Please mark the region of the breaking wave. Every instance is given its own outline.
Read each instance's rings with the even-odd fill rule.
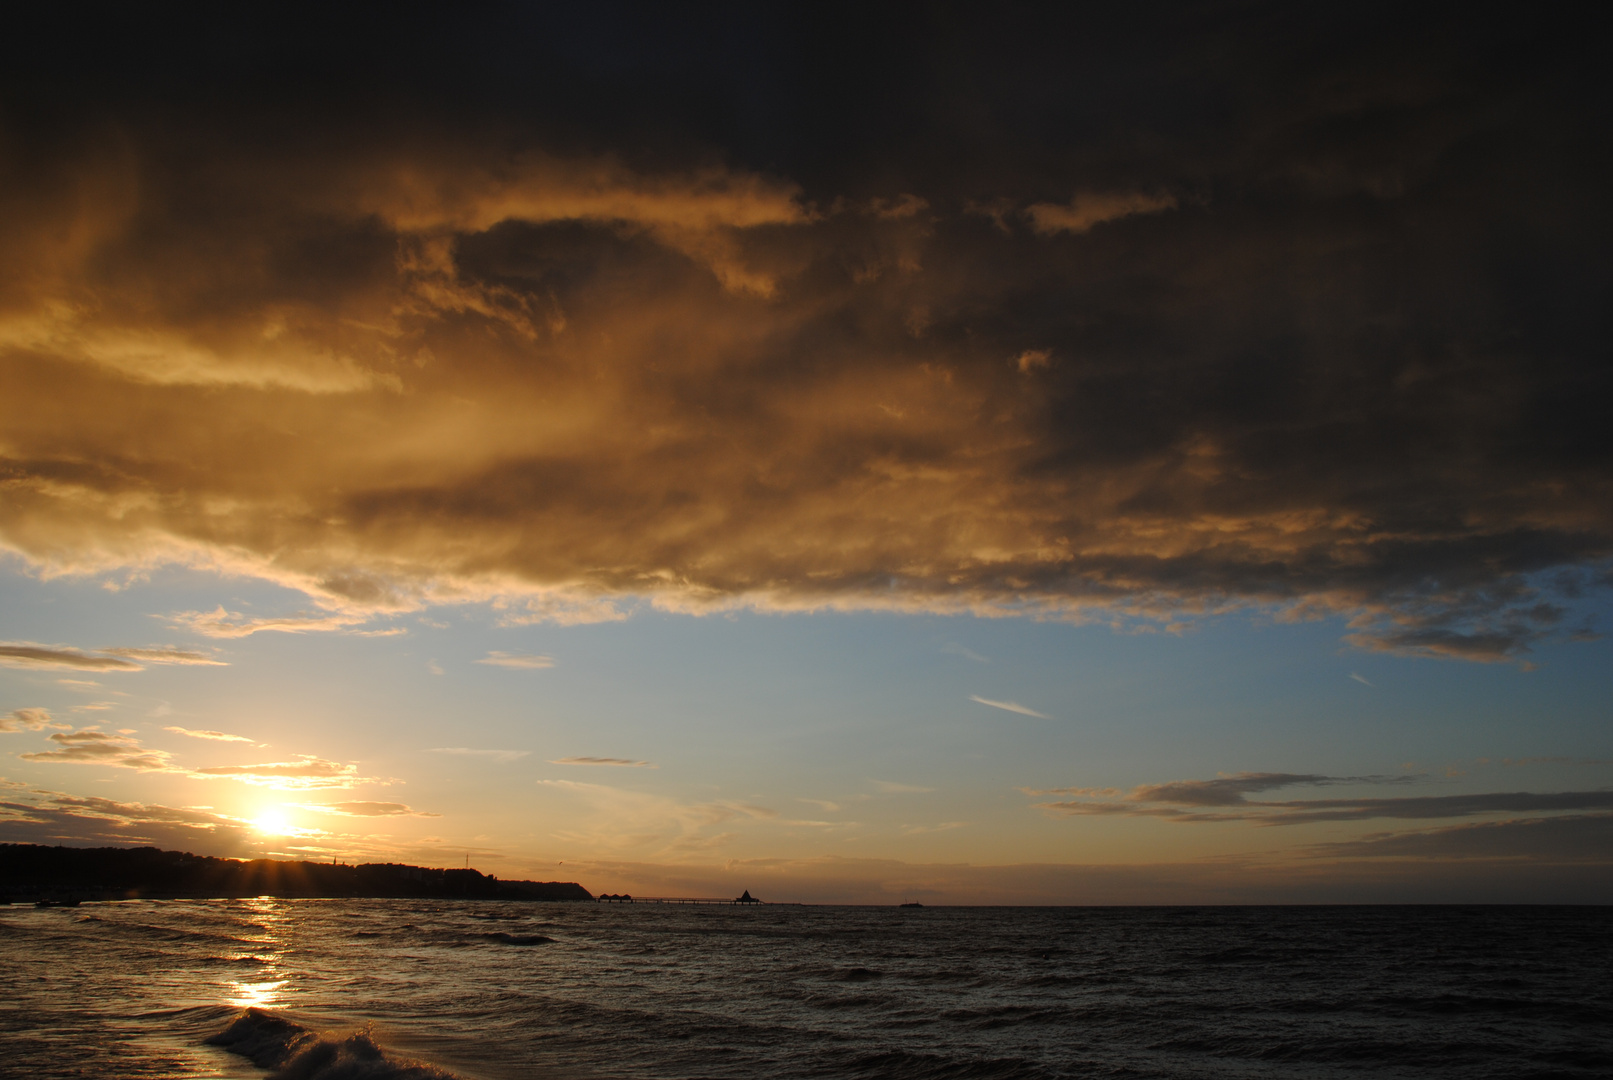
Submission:
[[[377,1045],[369,1031],[357,1031],[344,1036],[321,1035],[294,1022],[261,1009],[249,1008],[224,1029],[204,1041],[249,1059],[253,1064],[272,1071],[270,1080],[459,1080],[451,1073],[423,1062],[391,1057]]]

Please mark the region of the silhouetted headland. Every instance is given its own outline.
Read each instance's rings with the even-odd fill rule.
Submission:
[[[0,900],[19,902],[78,899],[93,900],[145,898],[190,899],[271,896],[289,898],[418,898],[550,901],[592,901],[595,897],[575,882],[506,881],[470,868],[433,868],[387,863],[352,865],[303,861],[225,859],[153,848],[86,848],[0,843]]]

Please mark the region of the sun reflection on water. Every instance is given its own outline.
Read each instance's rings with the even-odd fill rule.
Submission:
[[[270,1008],[277,1004],[276,993],[289,980],[280,980],[256,982],[233,981],[228,984],[232,995],[226,999],[230,1006],[238,1008]]]
[[[254,979],[230,980],[225,984],[226,1002],[234,1008],[270,1008],[283,1003],[282,989],[291,980],[278,976],[275,968],[284,948],[282,933],[286,927],[287,918],[281,904],[271,897],[259,897],[240,903],[238,910],[261,931],[257,934],[241,934],[240,939],[251,943],[255,958],[263,960],[264,966]]]

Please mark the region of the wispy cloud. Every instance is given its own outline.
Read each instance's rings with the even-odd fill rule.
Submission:
[[[415,810],[404,803],[373,801],[349,801],[334,803],[314,803],[298,804],[300,808],[315,812],[354,817],[387,817],[410,816],[428,818],[438,818],[441,814]]]
[[[285,838],[276,838],[274,848],[253,822],[203,806],[178,807],[74,795],[35,789],[0,803],[0,840],[37,843],[140,844],[227,857],[275,855],[318,859],[337,852],[349,858],[357,855],[390,861],[405,853],[384,836],[296,827],[287,831],[296,841],[288,845]],[[404,816],[389,808],[404,804],[374,804],[388,808],[385,813],[365,814],[366,803],[310,805],[315,812],[331,805],[348,807],[349,812],[332,812],[332,817],[365,818],[394,818]],[[442,858],[442,852],[413,849],[408,852],[417,861]],[[409,809],[408,816],[428,817],[433,815]]]
[[[986,698],[975,695],[970,695],[970,700],[983,705],[1010,712],[1041,719],[1052,719],[1045,714],[1013,701],[1000,701]]]
[[[960,821],[938,823],[931,825],[906,825],[900,826],[900,831],[903,836],[911,836],[950,831],[966,827],[969,823]]]
[[[1550,793],[1508,792],[1434,796],[1375,797],[1334,799],[1250,800],[1247,795],[1291,787],[1409,783],[1422,777],[1338,777],[1315,774],[1243,773],[1207,780],[1189,780],[1140,785],[1124,795],[1114,789],[1071,789],[1027,790],[1027,794],[1068,794],[1075,799],[1038,804],[1041,808],[1068,815],[1112,815],[1160,818],[1183,822],[1250,822],[1263,825],[1295,825],[1329,821],[1360,821],[1376,819],[1446,819],[1496,813],[1540,813],[1613,809],[1613,791],[1577,791]]]
[[[1377,834],[1353,840],[1313,845],[1304,854],[1326,859],[1504,859],[1515,864],[1543,861],[1608,865],[1613,847],[1613,812],[1465,823],[1441,828]]]
[[[815,806],[827,813],[837,812],[842,808],[841,804],[832,801],[806,798],[798,798],[796,801]]]
[[[47,709],[36,707],[25,707],[12,710],[8,714],[0,715],[0,732],[17,732],[25,730],[35,731],[53,728],[68,730],[71,726],[55,722]]]
[[[104,653],[152,664],[173,665],[228,666],[226,662],[195,651],[168,647],[156,647],[152,648],[109,648],[100,650]]]
[[[0,664],[18,667],[42,668],[61,667],[88,670],[115,671],[142,671],[142,665],[117,656],[95,655],[64,646],[50,646],[24,642],[0,643]]]
[[[387,784],[392,780],[358,775],[357,765],[335,762],[312,755],[297,755],[295,760],[187,769],[175,763],[173,753],[144,747],[128,730],[111,733],[92,726],[75,731],[54,733],[48,737],[56,749],[19,754],[21,759],[37,763],[95,765],[134,769],[138,771],[174,773],[197,779],[232,779],[249,784],[286,790],[343,789],[365,784]],[[221,741],[252,741],[227,736]]]
[[[1026,212],[1034,230],[1042,234],[1052,234],[1057,232],[1086,233],[1096,225],[1136,215],[1154,214],[1177,207],[1177,199],[1168,195],[1153,195],[1137,192],[1079,192],[1066,204],[1039,203],[1030,206]]]
[[[638,768],[655,768],[659,767],[648,761],[610,757],[574,756],[551,760],[550,764],[585,766],[631,767]]]
[[[369,614],[343,612],[320,614],[303,613],[287,616],[251,617],[227,611],[222,605],[210,612],[194,611],[173,613],[166,617],[177,626],[203,636],[227,639],[247,637],[260,632],[305,633],[343,630],[369,621]]]
[[[1375,686],[1369,680],[1357,673],[1352,672],[1349,677],[1353,680],[1370,687]]]
[[[356,765],[340,763],[311,755],[298,755],[295,760],[289,761],[212,767],[193,770],[189,774],[199,778],[216,778],[233,779],[244,783],[286,790],[302,790],[355,787],[360,785],[391,782],[377,778],[360,776]]]
[[[20,759],[45,764],[75,764],[98,765],[132,769],[147,772],[163,772],[180,771],[172,763],[172,755],[166,752],[142,747],[138,741],[125,735],[103,732],[94,726],[75,731],[54,733],[48,738],[58,749],[20,754]]]
[[[882,780],[871,780],[871,784],[879,791],[886,794],[907,794],[932,792],[936,788]]]
[[[459,747],[441,747],[426,750],[430,753],[438,753],[461,756],[480,757],[503,762],[514,761],[529,755],[531,751],[523,750],[501,749],[490,749]]]
[[[178,726],[167,726],[162,730],[193,738],[213,741],[255,744],[257,740],[207,729],[198,730]]]
[[[500,600],[494,607],[502,612],[497,624],[502,627],[516,627],[543,624],[570,626],[622,621],[628,618],[628,614],[609,598],[552,590],[538,596],[529,597],[517,604]]]
[[[203,808],[181,808],[41,791],[32,793],[27,801],[0,802],[0,829],[7,838],[50,843],[65,839],[117,843],[145,843],[191,850],[210,847],[215,854],[234,854],[247,846],[252,834],[247,822]]]
[[[941,652],[960,656],[978,663],[991,663],[989,658],[961,644],[954,642],[950,642],[940,648]]]
[[[481,664],[517,669],[545,669],[553,667],[555,662],[552,657],[536,654],[515,654],[499,651],[490,651],[487,656],[474,662]]]

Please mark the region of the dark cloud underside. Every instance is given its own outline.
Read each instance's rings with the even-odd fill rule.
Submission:
[[[108,29],[104,40],[10,35],[0,134],[0,544],[66,570],[202,559],[294,584],[332,606],[388,607],[453,596],[552,592],[560,614],[623,593],[688,607],[736,602],[1075,613],[1101,608],[1161,619],[1246,601],[1352,614],[1357,645],[1428,655],[1504,659],[1566,626],[1564,599],[1603,575],[1612,543],[1607,98],[1588,44],[1435,8],[1181,5],[1134,16],[960,15],[926,5],[858,25],[740,16],[717,24],[608,8],[589,16],[495,7],[459,22],[321,12],[316,33],[293,16],[194,20],[181,79],[160,18]]]

